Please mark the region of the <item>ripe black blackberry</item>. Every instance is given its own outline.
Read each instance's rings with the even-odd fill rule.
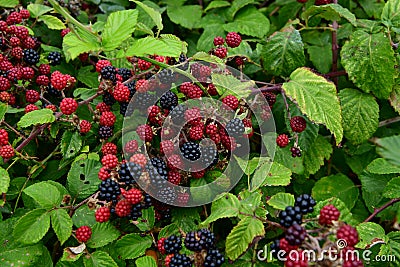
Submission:
[[[159,102],[160,102],[160,106],[164,109],[171,110],[175,108],[178,104],[178,98],[176,94],[171,91],[167,91],[161,96]]]
[[[275,239],[277,240],[274,240],[270,246],[271,252],[273,257],[278,258],[278,253],[280,250],[280,239]]]
[[[54,86],[49,85],[46,90],[47,93],[52,96],[57,97],[61,97],[62,95],[61,91],[58,90],[53,87]]]
[[[192,266],[191,259],[184,254],[179,254],[177,253],[172,257],[170,262],[169,267],[190,267]]]
[[[152,206],[153,205],[153,201],[150,195],[146,193],[146,194],[143,195],[143,208],[146,209]]]
[[[245,130],[245,127],[243,122],[239,118],[235,118],[231,120],[226,124],[226,130],[229,135],[233,137],[239,137],[243,135]]]
[[[297,147],[291,147],[291,148],[290,150],[293,158],[297,157],[301,157],[302,155],[301,150]]]
[[[118,183],[110,178],[101,182],[98,188],[99,190],[98,200],[104,200],[108,201],[117,200],[118,196],[121,194],[120,189],[120,187]]]
[[[294,206],[296,207],[291,206],[287,206],[284,211],[282,211],[279,215],[280,222],[279,222],[282,226],[287,228],[293,225],[294,223],[301,224],[302,219],[302,215],[300,207]]]
[[[298,196],[295,201],[295,206],[296,206],[300,207],[302,215],[303,214],[311,213],[314,211],[314,207],[316,204],[315,200],[309,195],[307,194],[303,194],[299,196]]]
[[[190,141],[185,143],[180,147],[180,150],[183,156],[184,157],[189,160],[191,161],[195,161],[199,159],[201,155],[199,144]]]
[[[218,163],[219,159],[218,153],[216,149],[214,147],[210,146],[208,147],[201,147],[201,160],[204,165],[208,167],[211,167]]]
[[[114,81],[116,80],[116,76],[117,72],[115,67],[110,65],[108,66],[106,66],[101,69],[101,77],[104,79]]]
[[[119,68],[118,70],[118,74],[122,77],[123,81],[125,81],[132,77],[132,73],[130,69],[126,68]]]
[[[172,187],[168,186],[164,187],[158,191],[158,196],[162,202],[169,203],[173,203],[177,197],[177,195],[175,191]]]
[[[103,102],[107,105],[110,106],[112,106],[116,101],[114,97],[113,97],[111,93],[107,92],[105,92],[102,97]]]
[[[150,94],[147,92],[143,93],[136,93],[134,97],[134,107],[144,112],[146,112],[148,107],[155,104],[157,100],[156,96],[154,94]]]
[[[172,70],[170,69],[165,69],[161,71],[157,74],[157,76],[161,84],[162,83],[164,85],[171,85],[174,80],[174,74]]]
[[[182,248],[182,242],[181,237],[179,237],[175,235],[170,235],[164,242],[164,248],[167,254],[178,253]]]
[[[136,84],[136,80],[133,80],[126,84],[126,85],[128,88],[130,92],[130,96],[129,96],[131,99],[136,92],[136,87],[135,89]]]
[[[154,157],[150,159],[150,161],[152,165],[157,171],[159,175],[167,177],[168,175],[168,170],[167,165],[163,159],[158,157]]]
[[[288,242],[289,244],[294,246],[299,245],[301,245],[305,239],[305,238],[307,234],[305,229],[300,225],[296,223],[295,223],[286,230],[285,238]]]
[[[214,233],[209,230],[205,228],[198,230],[197,235],[199,236],[200,240],[199,242],[201,247],[204,249],[210,249],[214,247],[215,243],[215,238]]]
[[[187,70],[189,68],[189,64],[190,63],[186,62],[187,59],[186,55],[182,53],[179,57],[178,62],[178,64],[181,64],[182,64],[182,65],[179,65],[178,68],[182,70]],[[184,64],[181,63],[184,63],[185,61],[186,63]]]
[[[61,53],[54,51],[52,52],[50,52],[47,57],[48,60],[50,65],[55,66],[60,64],[61,62]]]
[[[187,106],[182,104],[175,107],[174,107],[170,113],[171,118],[174,124],[179,125],[183,125],[184,123],[185,111],[187,110]]]
[[[192,231],[188,233],[187,233],[185,238],[184,240],[184,244],[186,248],[192,251],[200,251],[202,250],[202,246],[200,244],[200,239],[197,234],[197,231]]]
[[[140,176],[142,172],[142,170],[141,166],[133,162],[127,162],[129,163],[125,163],[121,164],[120,170],[118,171],[119,175],[119,180],[127,185],[135,184],[135,177],[137,180]]]
[[[26,63],[30,65],[34,65],[38,63],[40,58],[38,52],[30,48],[31,49],[25,49],[23,52],[23,58]]]
[[[218,249],[211,249],[207,251],[207,256],[205,257],[204,266],[205,267],[217,267],[221,266],[224,262],[225,261],[224,256],[220,253]]]
[[[98,132],[100,139],[107,139],[113,135],[113,128],[108,126],[100,126],[99,128],[99,132]]]
[[[131,212],[129,216],[129,218],[135,221],[142,216],[142,212],[143,206],[139,203],[137,204],[132,206]]]

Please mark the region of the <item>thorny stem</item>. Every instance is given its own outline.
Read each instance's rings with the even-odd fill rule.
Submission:
[[[364,220],[364,222],[368,222],[372,220],[375,216],[390,206],[398,202],[400,202],[400,198],[395,198],[386,203],[382,206],[378,208],[374,209],[374,211],[369,217]]]
[[[290,109],[286,98],[286,96],[285,94],[282,90],[281,92],[282,96],[284,101],[287,112],[287,117],[290,122],[291,119]]]
[[[26,137],[24,136],[13,127],[7,123],[7,122],[3,120],[2,123],[11,130],[19,136],[24,139],[26,139]]]
[[[389,125],[393,123],[400,122],[400,116],[392,118],[379,122],[379,127],[383,127]]]

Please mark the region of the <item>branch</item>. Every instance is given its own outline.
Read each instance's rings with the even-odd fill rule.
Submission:
[[[374,209],[374,211],[368,218],[364,220],[364,222],[368,222],[372,220],[375,216],[390,206],[398,202],[400,202],[400,198],[396,198],[391,200],[382,206],[378,208]]]
[[[337,33],[338,25],[337,21],[333,21],[332,28],[333,28],[332,35],[332,72],[337,72],[338,66],[338,49],[339,49],[337,37]],[[334,76],[333,81],[337,87],[338,82],[338,78]],[[335,0],[333,2],[334,4],[338,4],[336,3],[339,1]]]
[[[379,127],[381,127],[389,125],[393,123],[399,122],[400,120],[400,116],[392,118],[379,122]]]

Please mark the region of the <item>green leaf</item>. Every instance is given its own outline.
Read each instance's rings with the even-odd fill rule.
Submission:
[[[186,5],[184,6],[168,6],[167,9],[167,14],[170,19],[173,23],[178,24],[186,28],[190,29],[195,28],[199,28],[201,24],[197,23],[201,20],[202,12],[202,10],[200,5]]]
[[[335,85],[324,78],[314,73],[310,70],[306,68],[297,68],[290,76],[290,81],[283,84],[282,86],[285,92],[291,99],[297,103],[301,111],[306,114],[309,119],[317,123],[324,124],[334,135],[336,139],[336,144],[340,143],[343,137],[342,118],[340,106],[336,91]]]
[[[198,228],[198,223],[201,221],[198,208],[179,208],[177,207],[171,211],[172,223],[174,223],[178,229],[180,229],[185,232],[187,232],[195,230]]]
[[[157,267],[157,264],[153,257],[149,256],[143,256],[145,257],[138,258],[135,262],[136,266],[139,267]]]
[[[94,69],[93,66],[86,66],[79,68],[79,70],[77,75],[77,79],[89,87],[97,90],[97,89],[99,85],[98,77],[98,73],[94,71],[91,71]],[[76,88],[74,91],[74,97],[75,95]]]
[[[138,10],[128,10],[118,11],[111,13],[107,20],[102,33],[102,46],[105,51],[109,51],[114,49],[120,46],[122,42],[129,38],[135,30],[135,26],[137,22],[138,14]]]
[[[390,163],[384,159],[382,158],[378,158],[374,160],[367,166],[366,170],[371,173],[378,174],[393,174],[400,173],[400,167],[395,166]]]
[[[33,266],[42,255],[43,253],[43,245],[38,244],[37,245],[15,248],[0,252],[0,258],[3,266],[21,266],[26,265],[21,263],[34,264],[28,266]]]
[[[95,223],[92,227],[92,235],[90,239],[86,243],[87,246],[91,248],[98,248],[103,246],[115,240],[120,236],[120,232],[111,224],[108,222],[104,222],[106,223]]]
[[[95,210],[91,210],[88,206],[89,205],[84,205],[77,209],[72,217],[73,224],[78,228],[85,225],[92,227],[96,224],[95,215]]]
[[[394,84],[394,78],[396,74],[394,52],[386,35],[382,33],[369,34],[362,30],[358,30],[353,33],[350,40],[343,47],[341,51],[342,63],[348,74],[350,79],[362,90],[367,93],[372,92],[379,98],[385,99],[389,98],[391,92]]]
[[[83,53],[90,52],[95,52],[99,51],[101,47],[99,41],[96,37],[91,35],[92,34],[81,33],[82,36],[79,36],[74,33],[70,33],[63,37],[63,49],[65,57],[67,62],[76,58],[81,54]]]
[[[85,243],[81,243],[79,246],[75,247],[68,247],[64,248],[62,257],[60,260],[61,262],[66,263],[70,262],[74,262],[78,261],[83,254],[86,248],[86,247]]]
[[[384,197],[391,198],[400,198],[400,177],[396,177],[389,181],[385,188],[383,195]]]
[[[254,81],[245,81],[243,82],[236,78],[232,75],[227,75],[215,73],[212,73],[211,77],[212,79],[213,84],[217,87],[217,90],[221,96],[221,98],[229,94],[231,94],[235,95],[239,98],[245,98],[249,96],[251,92],[251,88],[255,85]]]
[[[375,99],[372,95],[365,94],[355,89],[344,89],[339,92],[339,97],[342,108],[344,136],[354,144],[360,144],[369,139],[378,128],[379,120],[379,106]]]
[[[129,0],[132,1],[142,8],[151,18],[156,25],[158,30],[158,31],[162,31],[163,27],[161,13],[158,11],[139,1]]]
[[[61,144],[61,151],[63,155],[64,158],[67,159],[71,158],[77,155],[79,152],[82,146],[82,141],[81,137],[79,133],[75,131],[73,132],[69,131],[65,131],[62,137]]]
[[[233,19],[236,13],[240,10],[247,5],[255,3],[254,2],[254,0],[234,0],[232,3],[231,7],[228,9],[227,13],[230,18]]]
[[[5,114],[6,114],[8,109],[8,105],[4,103],[0,103],[0,121],[4,119]]]
[[[30,4],[27,6],[27,10],[30,12],[30,16],[33,18],[36,18],[40,16],[53,10],[54,9],[50,7],[45,5],[37,4]]]
[[[389,99],[390,103],[395,110],[400,114],[400,85],[398,84],[397,83],[394,87]]]
[[[220,0],[214,0],[216,1],[211,1],[205,9],[204,11],[207,12],[209,10],[217,8],[229,6],[231,5],[228,1]]]
[[[178,227],[175,223],[171,223],[173,224],[168,225],[164,227],[163,227],[159,233],[158,238],[166,237],[166,238],[172,235],[176,235],[180,234]]]
[[[239,222],[232,230],[227,237],[226,242],[226,253],[229,259],[235,260],[247,250],[252,242],[256,237],[264,236],[265,232],[263,224],[260,220],[252,217],[246,217],[239,221]]]
[[[395,175],[385,175],[373,174],[366,171],[363,171],[359,176],[362,186],[362,196],[366,205],[370,212],[371,212],[375,209],[373,208],[384,204],[387,200],[383,198],[383,193],[387,184]]]
[[[72,220],[67,211],[68,210],[62,209],[55,209],[50,212],[52,228],[53,228],[62,246],[62,244],[71,236],[72,230]]]
[[[50,226],[50,215],[46,209],[34,209],[26,214],[18,220],[13,231],[13,235],[15,239],[24,244],[32,244],[36,243],[44,237],[48,230]]]
[[[315,16],[323,18],[327,20],[336,21],[334,20],[339,20],[343,18],[350,22],[353,26],[357,26],[356,19],[355,15],[351,13],[348,9],[343,7],[338,4],[327,4],[329,5],[316,6],[314,5],[309,8],[304,12],[302,14],[302,18],[306,20],[307,24],[310,19]]]
[[[231,193],[227,193],[212,203],[210,216],[203,222],[202,221],[202,225],[206,225],[219,219],[224,218],[234,217],[238,216],[240,207],[240,203],[237,197]]]
[[[381,18],[384,25],[390,28],[392,27],[399,28],[400,26],[400,1],[396,0],[388,0],[385,5],[382,11]]]
[[[277,32],[268,39],[267,44],[263,46],[261,54],[262,61],[264,69],[274,75],[288,76],[297,68],[305,64],[304,47],[299,30],[292,29],[282,32]]]
[[[153,207],[146,209],[142,210],[142,214],[141,218],[138,219],[137,222],[132,222],[142,231],[148,231],[152,229],[154,225],[155,219],[155,215],[154,208]]]
[[[101,166],[100,162],[96,160],[88,159],[79,159],[73,163],[67,177],[67,187],[69,191],[73,197],[83,198],[87,197],[95,192],[98,188],[99,181],[98,176],[98,172]]]
[[[60,192],[57,188],[57,187],[47,182],[40,182],[32,185],[26,188],[23,192],[29,196],[37,202],[41,207],[50,209],[59,205],[61,205],[60,204],[62,200],[62,196]]]
[[[8,189],[10,185],[10,178],[8,173],[4,168],[0,167],[0,193],[7,193]]]
[[[17,124],[20,127],[25,128],[34,125],[40,124],[51,123],[55,121],[55,117],[52,110],[48,109],[43,109],[39,110],[35,110],[25,114],[21,118]]]
[[[321,201],[327,199],[331,197],[336,197],[342,200],[350,210],[353,208],[355,204],[359,194],[359,192],[357,188],[351,180],[346,176],[342,174],[337,174],[335,175],[327,176],[317,181],[314,186],[312,190],[312,194],[313,198],[317,201]]]
[[[369,247],[368,246],[378,241],[388,242],[387,241],[388,239],[385,234],[385,230],[378,224],[371,222],[363,222],[356,227],[360,240],[355,247],[364,249]]]
[[[11,8],[12,8],[18,5],[19,3],[19,1],[17,0],[0,0],[0,7]]]
[[[276,209],[283,210],[288,206],[293,206],[295,202],[295,199],[293,195],[288,193],[284,193],[280,192],[272,196],[266,203]]]
[[[61,30],[66,28],[64,24],[61,20],[54,16],[50,15],[41,15],[38,19],[38,21],[41,21],[45,23],[49,29],[57,30]]]
[[[270,162],[260,163],[259,167],[255,170],[252,181],[251,180],[252,186],[252,191],[262,186],[286,186],[290,184],[291,177],[292,173],[291,170],[280,164],[276,162],[272,162],[272,165]]]
[[[192,58],[195,60],[201,61],[205,61],[210,63],[219,64],[224,64],[224,60],[221,59],[213,55],[211,55],[207,53],[200,51],[193,55]]]
[[[257,10],[255,7],[251,6],[244,9],[239,12],[236,16],[233,22],[228,23],[223,25],[224,30],[230,32],[234,32],[232,31],[238,32],[242,34],[256,37],[261,38],[265,36],[268,32],[270,27],[270,23],[267,17]]]
[[[376,149],[378,154],[382,156],[384,158],[390,163],[396,166],[400,166],[400,136],[391,136],[389,137],[381,138],[376,140],[376,144],[378,145]]]
[[[308,149],[305,154],[304,157],[304,164],[309,174],[314,174],[319,170],[322,165],[324,165],[324,160],[329,158],[333,151],[332,144],[331,146],[330,142],[320,135],[318,135],[318,136],[314,143],[311,145],[312,149]]]
[[[310,56],[310,60],[311,60],[313,64],[320,73],[327,73],[331,70],[332,60],[332,49],[331,47],[327,45],[323,46],[319,46],[313,45],[314,46],[309,46],[307,47],[307,51]]]
[[[223,26],[222,22],[220,23],[216,23],[205,26],[203,33],[202,33],[197,41],[197,45],[196,47],[198,51],[208,51],[212,49],[213,47],[213,40],[215,36],[224,36],[225,32],[222,26]]]
[[[116,242],[115,249],[119,256],[123,259],[134,259],[145,254],[146,249],[150,247],[152,244],[152,240],[151,236],[148,235],[144,236],[139,235],[141,234],[132,233],[134,234],[130,234],[126,235],[122,238]]]
[[[172,47],[170,44],[173,42],[161,39],[157,39],[153,37],[146,37],[141,39],[135,40],[126,51],[126,56],[142,56],[151,55],[155,54],[164,56],[179,57],[182,51],[184,46],[182,42],[174,42]]]
[[[85,257],[83,258],[84,266],[87,267],[99,267],[97,266],[106,267],[118,267],[117,263],[113,260],[113,259],[107,252],[101,251],[97,251],[95,252],[88,255],[90,255],[89,257]]]

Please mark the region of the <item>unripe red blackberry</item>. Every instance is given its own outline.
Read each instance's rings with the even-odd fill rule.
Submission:
[[[109,106],[105,103],[104,102],[100,102],[100,103],[96,105],[96,110],[98,110],[102,113],[106,111],[110,111],[111,110]]]
[[[160,143],[160,152],[165,155],[171,155],[174,151],[174,143],[170,140],[165,140],[161,142]]]
[[[92,126],[90,122],[86,120],[81,120],[79,126],[80,133],[84,134],[90,131],[91,127]]]
[[[305,3],[309,0],[297,0],[297,2],[301,3]]]
[[[235,58],[235,64],[238,66],[243,66],[244,64],[244,59],[246,58],[238,56],[236,57]]]
[[[49,76],[48,78],[46,75],[45,75],[40,75],[36,77],[36,83],[39,85],[48,86],[50,82]]]
[[[115,155],[109,154],[108,154],[104,156],[103,157],[101,160],[102,165],[110,169],[111,169],[115,168],[118,164],[118,159]]]
[[[227,48],[225,47],[218,47],[214,49],[213,54],[219,58],[223,59],[224,58],[227,56]]]
[[[135,85],[135,88],[137,92],[144,93],[148,91],[149,89],[149,83],[148,81],[144,79],[140,79],[139,81],[138,79]]]
[[[123,196],[124,196],[126,200],[133,205],[140,203],[143,199],[143,196],[142,191],[136,188],[129,189],[131,190],[126,191],[123,189],[121,189],[121,192]]]
[[[303,117],[299,116],[294,116],[296,117],[292,117],[290,121],[290,125],[293,131],[298,133],[303,132],[306,128],[306,121]]]
[[[192,126],[189,131],[189,138],[192,140],[201,140],[203,137],[203,132],[204,126],[200,125],[194,125],[196,126]]]
[[[329,4],[334,2],[331,0],[315,0],[315,5],[320,6],[320,5],[324,5]]]
[[[68,115],[69,115],[75,112],[78,107],[78,104],[75,99],[71,98],[65,98],[61,101],[60,105],[60,109],[63,114]]]
[[[226,37],[226,42],[228,46],[234,48],[239,46],[242,40],[240,35],[238,33],[234,32],[229,32]]]
[[[336,235],[337,239],[343,239],[347,242],[347,246],[351,246],[352,247],[356,245],[358,243],[359,239],[358,233],[356,229],[349,225],[342,225],[338,230]]]
[[[22,59],[23,55],[23,49],[20,47],[13,47],[11,51],[11,56],[16,59],[18,60]]]
[[[199,88],[196,84],[195,86],[193,86],[189,89],[185,95],[189,98],[192,99],[196,99],[201,97],[203,93],[203,92],[200,87]]]
[[[111,175],[109,169],[106,167],[101,167],[98,173],[98,178],[103,181],[104,181],[111,177]]]
[[[29,67],[23,67],[22,70],[22,78],[25,80],[29,80],[33,78],[34,78],[35,74],[35,70],[34,72],[33,68]]]
[[[23,19],[28,19],[30,16],[30,12],[26,9],[21,9],[19,12],[21,15]]]
[[[340,212],[334,205],[330,204],[325,206],[320,210],[319,223],[322,225],[332,225],[332,221],[336,221],[338,220],[340,216]]]
[[[210,96],[214,96],[218,95],[218,92],[214,84],[209,84],[207,88],[207,92],[208,92]]]
[[[296,250],[298,247],[298,245],[290,245],[288,241],[284,238],[281,238],[279,241],[279,249],[285,251],[287,253],[288,253],[293,250]]]
[[[137,133],[140,139],[144,141],[148,142],[152,141],[153,137],[153,132],[151,126],[147,124],[142,124],[144,125],[139,125],[136,130]]]
[[[168,172],[168,181],[173,184],[178,185],[179,185],[182,179],[182,177],[180,173],[180,172],[172,170]]]
[[[130,215],[132,207],[132,204],[126,199],[125,199],[118,201],[118,202],[115,207],[115,212],[118,217],[126,217]]]
[[[110,208],[108,207],[101,207],[97,209],[95,213],[95,217],[96,221],[101,223],[103,222],[107,222],[109,219],[111,215]]]
[[[355,258],[356,259],[352,259],[344,260],[342,266],[343,267],[364,267],[364,266],[363,262],[359,259]]]
[[[104,144],[103,145],[101,149],[102,154],[104,155],[113,154],[111,155],[116,155],[117,153],[117,147],[114,143],[108,142]]]
[[[96,72],[100,73],[103,67],[107,66],[111,66],[111,62],[107,60],[99,60],[96,64]]]
[[[223,37],[218,36],[214,38],[213,43],[215,46],[223,45],[225,41]]]
[[[127,142],[124,147],[124,152],[127,153],[133,154],[134,153],[138,150],[138,142],[135,140],[131,140]]]
[[[61,33],[61,37],[63,37],[69,33],[70,31],[71,33],[71,29],[67,28],[62,30],[61,31],[60,35]]]
[[[303,251],[299,249],[296,253],[292,253],[296,256],[292,257],[287,257],[287,258],[285,262],[285,267],[307,267],[308,265],[308,258],[304,255],[306,255]]]
[[[38,101],[39,101],[40,97],[40,96],[39,92],[38,92],[34,90],[27,90],[25,95],[26,97],[26,101],[30,103],[34,103]]]
[[[28,104],[25,108],[25,113],[28,113],[32,111],[40,109],[35,105],[33,104]]]
[[[92,234],[92,231],[90,227],[88,226],[82,226],[78,228],[75,233],[76,237],[79,242],[87,242],[90,238]]]
[[[135,154],[128,160],[131,162],[135,163],[139,165],[143,168],[146,166],[147,160],[146,156],[144,154],[138,153],[136,154]]]
[[[205,174],[205,170],[199,170],[201,171],[193,172],[191,173],[192,177],[196,179],[200,179],[203,178]]]
[[[9,89],[10,89],[11,85],[9,80],[6,78],[2,76],[0,76],[0,91],[5,91]]]
[[[8,137],[8,132],[4,129],[0,129],[0,146],[2,146],[7,145],[9,140]]]
[[[164,247],[164,243],[166,239],[165,237],[161,238],[157,241],[157,248],[161,254],[166,254],[165,248]]]
[[[239,101],[236,96],[232,95],[225,96],[222,100],[224,107],[228,107],[233,110],[235,110],[237,109],[239,105]]]
[[[113,112],[109,111],[106,111],[102,113],[100,117],[100,122],[99,120],[100,125],[105,126],[110,126],[110,127],[114,125],[116,120],[116,117]]]
[[[130,97],[130,92],[128,87],[122,83],[118,81],[116,84],[116,85],[112,94],[113,97],[119,102],[125,102],[129,101]]]
[[[140,70],[144,71],[145,70],[149,69],[152,65],[152,63],[141,59],[138,59],[138,63],[137,64]]]
[[[183,165],[183,163],[181,157],[178,155],[171,155],[167,158],[168,164],[168,168],[171,170],[182,169]]]
[[[3,102],[8,103],[10,99],[10,94],[8,92],[4,91],[3,91],[1,92],[0,93],[0,101]]]
[[[5,145],[0,148],[0,156],[4,159],[8,159],[12,158],[15,154],[14,148],[10,145]]]
[[[62,90],[66,87],[68,83],[68,79],[69,77],[63,74],[58,71],[54,71],[51,75],[51,79],[50,80],[51,84],[54,88],[58,90]]]

